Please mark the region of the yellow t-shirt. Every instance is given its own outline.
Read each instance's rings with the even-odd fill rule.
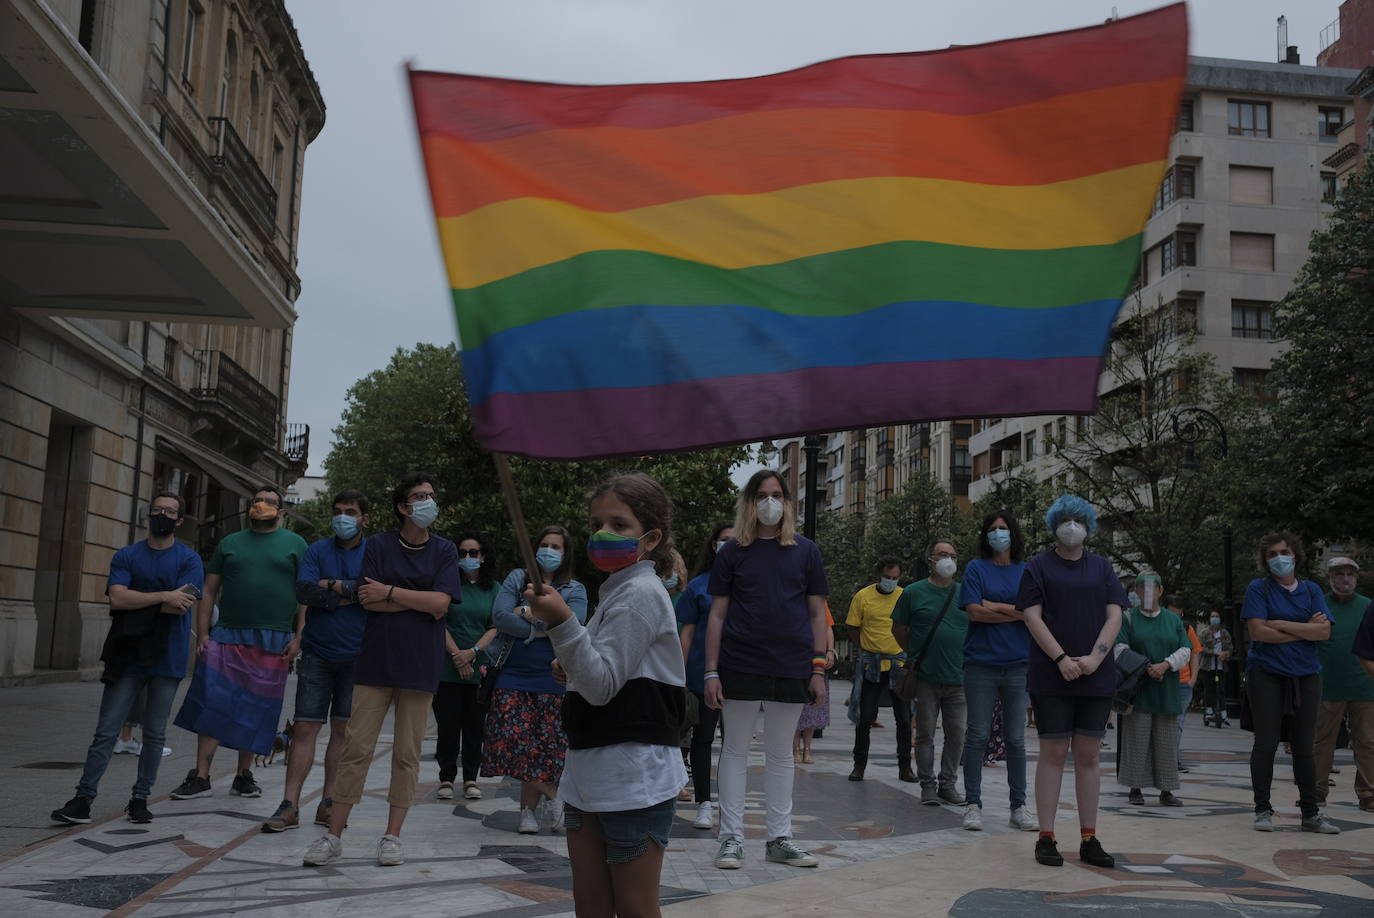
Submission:
[[[875,583],[857,592],[852,599],[846,621],[846,625],[860,627],[860,643],[863,650],[888,654],[902,653],[902,649],[892,634],[892,614],[898,599],[902,594],[901,587],[885,595],[879,591]],[[890,669],[891,661],[884,660],[881,668],[885,671]]]

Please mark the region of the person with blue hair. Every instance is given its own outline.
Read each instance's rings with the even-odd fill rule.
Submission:
[[[1032,639],[1026,679],[1033,706],[1040,751],[1035,780],[1035,795],[1041,831],[1034,850],[1037,862],[1047,866],[1063,866],[1053,831],[1066,760],[1071,748],[1075,766],[1075,788],[1081,840],[1079,856],[1084,863],[1105,868],[1115,867],[1114,857],[1103,850],[1095,829],[1100,790],[1100,750],[1117,682],[1111,655],[1127,598],[1112,565],[1103,557],[1084,549],[1084,542],[1097,528],[1096,510],[1084,499],[1065,493],[1052,504],[1044,520],[1057,541],[1054,547],[1031,558],[1022,576],[1016,602]]]

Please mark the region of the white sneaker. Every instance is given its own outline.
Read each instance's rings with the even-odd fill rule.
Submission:
[[[436,798],[440,800],[452,800],[454,796],[454,786],[452,782],[448,781],[442,781],[438,786],[436,794]]]
[[[962,825],[965,830],[974,831],[982,831],[981,807],[976,804],[968,804],[965,808]]]
[[[123,754],[140,755],[142,750],[142,744],[139,740],[131,738],[127,740],[121,739],[116,739],[113,751],[114,754]]]
[[[340,859],[342,854],[340,837],[327,833],[315,841],[307,850],[303,858],[303,865],[308,866],[324,866],[336,860]]]
[[[518,830],[518,834],[538,834],[540,830],[539,820],[534,809],[528,808],[522,808],[520,812],[520,818]]]
[[[476,781],[465,781],[463,787],[463,795],[465,799],[472,800],[480,800],[482,797],[482,793]]]
[[[565,823],[565,814],[564,805],[561,800],[550,800],[546,806],[551,815],[550,818],[550,828],[552,832],[559,834],[564,833]]]
[[[396,866],[404,863],[404,856],[400,838],[394,835],[387,834],[382,836],[378,844],[378,866]]]
[[[1013,828],[1024,831],[1038,831],[1038,822],[1025,805],[1022,805],[1012,810],[1009,820],[1009,825]]]
[[[697,814],[692,826],[697,829],[708,830],[713,827],[714,819],[714,807],[712,803],[708,801],[700,804],[697,809]]]
[[[161,750],[161,756],[165,758],[172,755],[172,750],[168,747],[164,745]]]

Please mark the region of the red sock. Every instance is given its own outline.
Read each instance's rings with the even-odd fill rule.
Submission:
[[[1086,841],[1095,837],[1095,827],[1080,827],[1081,841]]]
[[[1051,840],[1055,840],[1055,833],[1052,831],[1042,831],[1038,834],[1040,838],[1047,838]]]

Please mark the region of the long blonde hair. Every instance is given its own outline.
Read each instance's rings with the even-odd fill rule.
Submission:
[[[748,547],[758,538],[757,495],[763,483],[770,478],[776,479],[783,493],[783,516],[778,528],[777,543],[783,546],[796,545],[796,510],[785,480],[781,474],[774,470],[764,469],[754,473],[737,497],[734,526],[736,542],[742,547]]]

